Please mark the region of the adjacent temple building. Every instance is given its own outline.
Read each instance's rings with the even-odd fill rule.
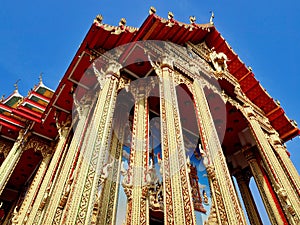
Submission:
[[[271,224],[300,224],[300,179],[284,143],[300,134],[295,121],[288,119],[279,103],[271,97],[256,79],[251,69],[244,64],[216,29],[212,20],[206,24],[196,24],[196,17],[190,17],[190,24],[177,21],[171,12],[166,19],[156,15],[155,9],[151,8],[148,16],[139,28],[128,27],[124,18],[117,26],[103,24],[101,15],[97,16],[57,88],[53,90],[44,85],[42,80],[25,96],[21,96],[17,89],[8,97],[0,100],[0,224],[9,224],[101,224],[140,225],[226,224],[230,225],[247,224],[247,220],[253,225],[264,223],[249,185],[250,179],[254,179]]]

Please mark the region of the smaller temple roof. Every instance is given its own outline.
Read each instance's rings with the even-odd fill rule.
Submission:
[[[42,123],[42,116],[46,108],[46,107],[53,95],[54,91],[44,85],[40,76],[40,81],[33,89],[29,91],[26,97],[23,96],[19,93],[17,83],[15,85],[15,89],[12,94],[5,98],[3,97],[0,103],[0,135],[5,138],[14,140],[18,135],[18,131],[26,126],[28,122],[38,123]]]

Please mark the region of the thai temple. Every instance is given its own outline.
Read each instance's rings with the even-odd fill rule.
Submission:
[[[24,96],[20,95],[17,82],[13,93],[0,101],[0,224],[26,225],[65,224],[138,225],[201,225],[242,225],[247,224],[256,225],[265,224],[249,184],[252,178],[258,191],[270,224],[300,224],[300,179],[284,143],[300,134],[296,122],[288,118],[279,103],[270,96],[255,77],[250,67],[246,66],[214,26],[213,17],[204,24],[198,24],[195,17],[190,17],[190,23],[178,22],[171,11],[165,19],[157,15],[155,8],[151,7],[148,16],[139,28],[129,27],[123,17],[117,27],[105,24],[101,15],[96,17],[55,91],[48,88],[42,79]]]

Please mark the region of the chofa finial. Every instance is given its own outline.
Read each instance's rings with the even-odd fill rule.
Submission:
[[[39,82],[41,85],[42,81],[42,78],[43,72],[41,72],[39,76]]]
[[[156,13],[156,10],[152,5],[149,10],[149,14],[151,15]]]
[[[196,17],[194,16],[190,16],[189,18],[190,20],[191,25],[192,24],[196,22]]]
[[[174,18],[174,14],[172,12],[168,12],[168,19],[170,20]]]
[[[125,26],[126,24],[126,19],[125,18],[121,18],[120,23],[119,21],[119,26]]]
[[[103,16],[100,14],[98,14],[95,19],[95,21],[96,21],[100,24],[101,24],[103,20]]]
[[[5,98],[5,95],[2,95],[0,101],[1,102],[3,102]],[[0,208],[1,208],[1,207],[0,206]]]
[[[214,12],[212,11],[210,11],[211,15],[210,20],[210,24],[213,25],[214,25],[213,18],[214,20]]]
[[[18,91],[18,82],[21,80],[19,79],[14,83],[15,91]]]

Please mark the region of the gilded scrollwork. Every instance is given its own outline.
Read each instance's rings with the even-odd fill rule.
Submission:
[[[25,147],[24,146],[24,151],[28,150],[29,149],[34,149],[34,151],[37,151],[41,153],[43,157],[47,157],[45,156],[52,154],[53,150],[49,143],[48,143],[40,138],[39,138],[36,136],[32,136],[28,141]]]

